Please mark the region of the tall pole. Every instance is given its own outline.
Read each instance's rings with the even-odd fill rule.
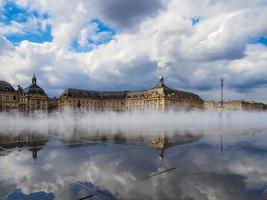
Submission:
[[[221,108],[220,115],[219,115],[222,120],[222,116],[224,109],[224,100],[223,95],[224,79],[222,78],[220,79],[221,87]],[[223,153],[223,141],[224,143],[223,139],[223,136],[224,132],[223,127],[220,127],[220,130],[222,131],[219,132],[221,141],[219,142],[221,143],[220,146],[221,153]]]
[[[223,112],[224,106],[223,93],[224,81],[223,77],[222,79],[221,77],[221,109]]]

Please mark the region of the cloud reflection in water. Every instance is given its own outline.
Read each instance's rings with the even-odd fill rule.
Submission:
[[[25,148],[20,151],[16,150],[22,157],[12,153],[0,157],[0,195],[9,199],[15,199],[15,194],[21,198],[25,195],[35,194],[47,199],[78,199],[91,194],[98,193],[91,199],[166,199],[199,200],[229,199],[242,200],[264,198],[264,191],[267,179],[266,163],[267,145],[265,132],[224,134],[222,141],[219,134],[206,135],[189,143],[172,145],[164,150],[164,158],[160,159],[160,150],[142,144],[130,145],[124,144],[93,142],[87,143],[77,139],[62,139],[58,137],[50,138],[37,153],[37,158],[33,159],[33,149]],[[223,142],[223,152],[221,152],[221,142]],[[165,170],[165,173],[157,173]]]

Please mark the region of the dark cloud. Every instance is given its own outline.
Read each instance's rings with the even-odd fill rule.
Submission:
[[[104,21],[108,21],[109,22],[117,28],[125,30],[130,29],[136,26],[140,21],[144,20],[144,18],[155,15],[161,9],[162,9],[164,5],[161,0],[99,0],[96,5],[97,9],[99,9],[102,14],[103,18]]]
[[[258,79],[253,78],[248,80],[229,80],[228,88],[229,86],[229,88],[234,90],[238,92],[244,93],[245,92],[250,92],[252,90],[262,86],[265,87],[266,87],[267,83],[267,79],[263,77],[259,77]]]

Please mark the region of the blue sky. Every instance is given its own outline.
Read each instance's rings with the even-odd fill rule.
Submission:
[[[72,42],[71,49],[77,52],[85,52],[90,51],[94,48],[100,45],[102,45],[109,42],[109,41],[113,39],[113,38],[116,34],[116,32],[114,29],[107,25],[102,22],[102,21],[98,19],[94,19],[90,21],[89,24],[93,24],[96,25],[96,29],[94,34],[97,36],[98,34],[99,36],[100,37],[96,39],[90,38],[88,38],[87,42],[88,42],[87,46],[81,46],[77,40],[75,40]]]
[[[196,25],[195,24],[199,23],[200,19],[199,17],[196,17],[192,18],[192,25]]]
[[[36,10],[31,10],[19,6],[14,2],[10,1],[6,1],[2,9],[2,13],[0,16],[0,22],[10,27],[13,23],[17,23],[22,25],[20,32],[8,33],[3,35],[13,44],[18,46],[21,42],[25,40],[36,43],[52,42],[53,38],[52,33],[52,27],[49,23],[43,28],[38,22],[36,27],[28,28],[26,25],[28,21],[32,19],[39,20],[49,20],[49,15],[46,13],[41,13]],[[73,40],[71,47],[72,50],[79,52],[84,51],[88,51],[92,50],[92,47],[104,44],[110,41],[116,33],[115,30],[98,19],[94,19],[87,22],[90,24],[95,24],[96,26],[95,35],[101,35],[105,34],[105,36],[100,37],[96,40],[94,39],[88,38],[88,47],[84,47],[80,46],[77,40]],[[25,24],[25,27],[22,26]]]
[[[267,5],[259,1],[239,0],[226,2],[221,0],[214,2],[207,1],[203,2],[171,0],[114,0],[110,3],[104,0],[94,1],[70,0],[66,3],[65,1],[36,1],[26,0],[20,1],[6,0],[0,1],[0,78],[8,81],[15,85],[20,84],[26,87],[29,82],[34,71],[38,77],[38,81],[51,96],[56,96],[67,87],[76,87],[101,90],[143,89],[155,85],[159,75],[164,75],[168,85],[175,88],[199,93],[205,99],[215,98],[219,96],[213,92],[219,88],[217,82],[221,76],[225,78],[229,99],[246,98],[246,94],[250,93],[259,99],[267,99],[264,95],[267,85],[267,57]]]
[[[16,45],[17,45],[22,41],[26,40],[37,43],[50,42],[51,42],[53,38],[51,32],[51,25],[48,24],[43,28],[40,23],[38,24],[37,22],[36,27],[31,27],[31,28],[26,26],[27,22],[32,19],[43,20],[48,19],[48,15],[47,14],[43,14],[35,10],[30,11],[25,8],[16,5],[14,2],[10,1],[6,1],[6,2],[3,7],[2,10],[0,17],[0,22],[6,25],[7,26],[12,26],[12,24],[16,23],[21,25],[21,29],[16,32],[12,32],[4,34],[5,37],[11,42]],[[25,25],[24,27],[22,26]]]
[[[259,36],[255,37],[251,37],[249,38],[249,42],[255,44],[261,44],[267,46],[267,36]]]

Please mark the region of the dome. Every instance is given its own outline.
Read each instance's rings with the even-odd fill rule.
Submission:
[[[37,85],[30,85],[30,86],[23,90],[23,95],[35,95],[37,94],[42,95],[46,95],[46,94],[42,88]]]
[[[12,85],[5,81],[0,81],[0,91],[15,92],[15,90],[12,86]]]
[[[43,89],[37,85],[37,78],[35,77],[35,73],[32,79],[32,84],[28,87],[24,89],[22,93],[24,94],[22,95],[43,95],[47,96]]]

